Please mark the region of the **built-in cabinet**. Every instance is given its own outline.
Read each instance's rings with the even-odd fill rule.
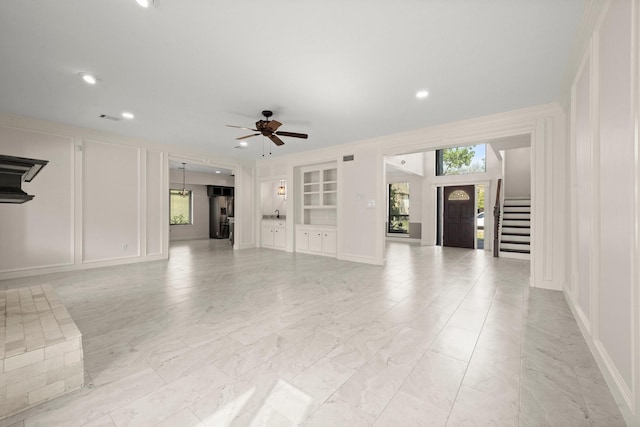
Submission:
[[[263,220],[261,228],[261,237],[262,247],[277,249],[286,249],[286,224],[284,220]]]
[[[335,227],[325,226],[315,226],[296,225],[296,252],[310,253],[331,256],[336,256],[337,238]]]
[[[336,256],[337,250],[337,236],[336,225],[337,219],[338,171],[336,162],[327,163],[300,168],[299,180],[300,184],[299,192],[301,203],[299,204],[300,212],[295,229],[295,251],[299,252],[329,256]]]

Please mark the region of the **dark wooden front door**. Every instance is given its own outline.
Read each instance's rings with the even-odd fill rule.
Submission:
[[[468,186],[457,186],[445,187],[444,192],[444,210],[443,215],[444,219],[443,230],[443,245],[447,246],[467,248],[474,248],[475,238],[475,186],[472,185]]]

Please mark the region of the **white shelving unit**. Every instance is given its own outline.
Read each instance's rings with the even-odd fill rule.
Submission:
[[[328,256],[336,256],[337,236],[336,230],[338,195],[338,174],[336,162],[305,167],[300,169],[301,179],[301,211],[298,224],[296,224],[295,239],[296,252],[310,253]]]

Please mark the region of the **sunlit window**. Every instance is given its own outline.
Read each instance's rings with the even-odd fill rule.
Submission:
[[[442,149],[436,151],[436,175],[440,176],[449,175],[454,175],[480,173],[486,173],[486,144],[480,144],[475,146],[457,147]]]
[[[389,184],[389,204],[388,227],[388,233],[400,233],[409,234],[409,182],[402,182],[398,183]]]
[[[187,225],[192,224],[192,192],[187,190],[185,195],[182,194],[182,190],[170,190],[170,225]]]

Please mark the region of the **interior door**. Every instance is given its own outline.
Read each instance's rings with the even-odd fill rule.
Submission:
[[[475,248],[475,186],[469,185],[467,186],[453,186],[444,188],[443,236],[443,246],[467,248]]]

